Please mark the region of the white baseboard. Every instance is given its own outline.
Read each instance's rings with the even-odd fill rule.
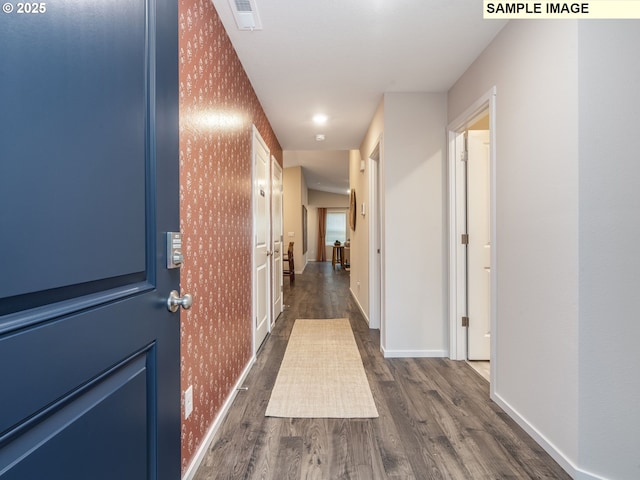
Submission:
[[[365,320],[368,325],[370,325],[370,323],[369,319],[362,306],[352,289],[350,287],[350,292],[354,300]]]
[[[492,392],[491,399],[497,404],[521,427],[567,472],[575,478],[576,467],[574,463],[550,441],[536,428],[532,425],[514,408],[503,398],[496,392]]]
[[[446,350],[396,350],[386,349],[382,347],[381,348],[384,358],[426,358],[435,357],[437,358],[448,357],[449,352]]]
[[[304,270],[305,270],[308,263],[308,261],[306,261],[302,267],[302,269],[298,270],[295,271],[296,274],[303,274]]]
[[[608,479],[582,469],[577,465],[550,441],[545,436],[545,435],[532,425],[514,408],[497,393],[492,391],[491,399],[495,402],[521,427],[575,480],[606,480]]]
[[[196,474],[197,470],[204,459],[215,436],[222,422],[225,418],[238,392],[238,388],[242,386],[248,374],[256,359],[254,354],[240,376],[238,380],[232,389],[205,436],[195,454],[184,474],[181,480],[192,480]]]
[[[577,467],[576,472],[573,476],[575,480],[611,480],[601,476],[588,472]]]

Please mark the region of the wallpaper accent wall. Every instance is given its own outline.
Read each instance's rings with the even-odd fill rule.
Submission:
[[[277,160],[282,166],[282,150],[220,20],[211,0],[179,0],[180,120],[180,225],[183,236],[185,263],[181,272],[181,293],[192,293],[194,300],[191,310],[181,312],[181,391],[193,385],[193,412],[188,420],[184,420],[184,399],[182,399],[182,468],[183,474],[252,355],[251,290],[252,219],[251,202],[251,161],[252,123],[255,125]]]

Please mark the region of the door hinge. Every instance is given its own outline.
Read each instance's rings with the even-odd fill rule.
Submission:
[[[461,237],[461,244],[466,245],[470,244],[469,243],[469,235],[467,234],[462,234]]]
[[[469,317],[465,316],[461,317],[461,323],[462,327],[468,327],[469,325]]]

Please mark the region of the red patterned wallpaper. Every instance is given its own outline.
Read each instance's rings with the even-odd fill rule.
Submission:
[[[189,419],[182,422],[182,472],[186,469],[251,356],[252,325],[251,320],[251,241],[252,223],[251,200],[251,155],[252,123],[256,127],[281,165],[282,151],[244,70],[210,0],[179,0],[180,124],[180,220],[185,260],[181,273],[181,291],[191,293],[194,298],[192,309],[181,312],[181,391],[193,385],[193,411]]]

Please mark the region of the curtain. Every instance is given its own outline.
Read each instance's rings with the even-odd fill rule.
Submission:
[[[325,245],[326,229],[326,220],[327,208],[318,208],[318,230],[317,253],[317,261],[326,261],[326,249]]]

